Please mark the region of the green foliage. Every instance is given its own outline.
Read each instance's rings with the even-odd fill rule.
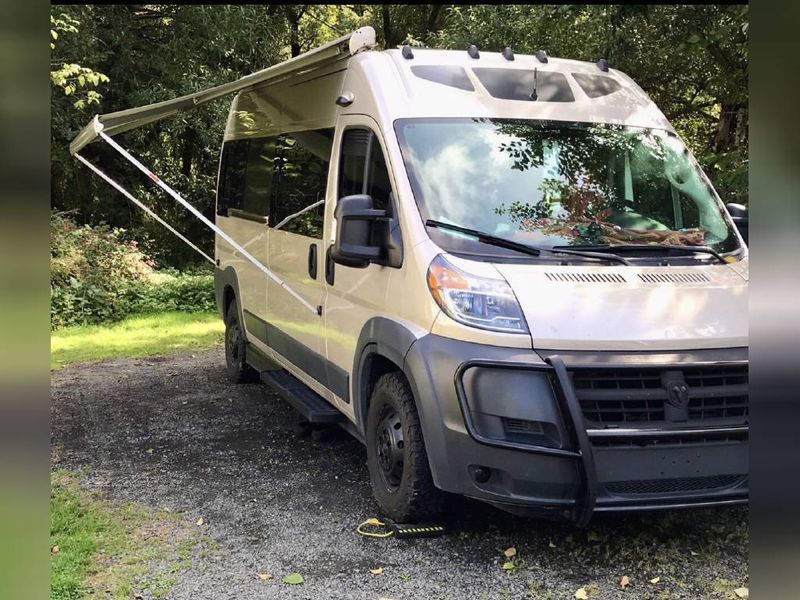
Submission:
[[[128,314],[148,314],[169,311],[194,312],[216,312],[216,302],[214,292],[214,279],[213,274],[205,273],[175,273],[173,274],[161,273],[147,280],[139,282],[128,289]]]
[[[124,230],[102,224],[94,226],[88,225],[79,226],[65,216],[55,214],[51,219],[51,324],[55,327],[73,324],[99,322],[115,320],[127,314],[129,289],[144,281],[153,268],[153,264],[138,248],[137,242],[124,240]]]
[[[215,308],[213,275],[207,272],[182,273],[172,270],[154,272],[155,263],[140,249],[137,241],[127,239],[125,230],[104,225],[78,225],[63,215],[54,215],[51,220],[51,325],[55,327],[116,321],[132,314],[147,314],[167,311],[212,312]]]
[[[60,34],[67,34],[74,35],[79,33],[80,21],[66,13],[61,13],[57,15],[51,14],[50,19],[51,26],[50,33],[51,40],[50,47],[54,55],[51,65],[50,77],[54,86],[62,90],[65,96],[72,96],[76,99],[73,104],[74,108],[80,110],[92,104],[99,104],[102,97],[95,89],[102,83],[108,83],[109,79],[106,75],[75,63],[62,62],[56,58],[60,53],[61,48],[56,46],[56,41],[63,39]]]

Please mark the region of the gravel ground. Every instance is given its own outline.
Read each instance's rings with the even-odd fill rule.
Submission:
[[[514,517],[477,502],[455,497],[449,502],[446,537],[413,540],[368,540],[353,532],[358,523],[378,513],[369,487],[364,446],[343,433],[326,442],[292,435],[293,410],[261,384],[233,386],[225,381],[223,351],[219,350],[161,358],[128,359],[70,366],[52,375],[52,468],[88,469],[82,484],[105,493],[114,501],[136,501],[152,507],[184,512],[191,527],[202,516],[202,533],[214,541],[212,552],[197,553],[190,569],[180,574],[171,596],[176,599],[356,598],[373,599],[573,598],[581,587],[589,598],[737,598],[732,590],[747,585],[747,510],[727,509],[594,519],[588,530],[576,530],[570,524]],[[516,570],[503,571],[504,549],[517,548]],[[299,586],[284,585],[280,579],[289,572],[301,572],[306,582]],[[631,584],[623,591],[618,582],[626,574]],[[271,573],[275,579],[261,581],[256,573]],[[378,576],[369,571],[380,566],[385,570]]]

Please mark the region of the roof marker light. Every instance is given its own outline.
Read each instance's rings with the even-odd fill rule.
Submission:
[[[403,58],[407,59],[407,60],[415,58],[412,50],[410,46],[407,45],[402,47],[402,54]]]
[[[537,60],[541,63],[548,63],[548,57],[547,53],[543,50],[539,50],[536,54],[535,56]]]
[[[338,97],[335,102],[338,106],[342,107],[346,107],[352,104],[354,99],[354,94],[351,92],[346,92]]]
[[[513,51],[510,47],[505,47],[505,48],[502,52],[502,56],[508,61],[514,61],[515,59]]]
[[[470,45],[467,51],[469,56],[474,59],[478,59],[480,56],[479,51],[476,45],[472,44],[474,45]]]
[[[609,70],[609,65],[608,61],[604,58],[602,58],[597,61],[596,65],[600,70],[604,72],[608,72]]]

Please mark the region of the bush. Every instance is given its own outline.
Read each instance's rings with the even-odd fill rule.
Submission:
[[[209,272],[182,273],[171,271],[157,272],[151,258],[140,249],[136,241],[126,241],[124,230],[103,225],[78,225],[64,216],[54,215],[51,219],[51,327],[56,328],[71,325],[93,324],[116,321],[132,314],[151,313],[176,310],[189,312],[213,311],[215,307],[213,276]]]
[[[214,290],[214,278],[212,274],[159,273],[149,279],[131,286],[128,293],[128,300],[130,304],[128,309],[130,314],[148,314],[168,311],[197,312],[212,312],[216,310],[216,304]]]

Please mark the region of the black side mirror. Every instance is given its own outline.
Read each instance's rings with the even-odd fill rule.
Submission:
[[[746,244],[749,244],[748,238],[749,230],[749,224],[748,209],[743,205],[736,203],[726,203],[726,208],[740,233]]]
[[[344,197],[339,200],[334,214],[337,222],[336,238],[331,250],[331,256],[334,262],[346,266],[358,268],[365,268],[372,262],[380,262],[386,256],[385,231],[388,231],[390,218],[385,210],[375,209],[372,197],[365,194]]]

